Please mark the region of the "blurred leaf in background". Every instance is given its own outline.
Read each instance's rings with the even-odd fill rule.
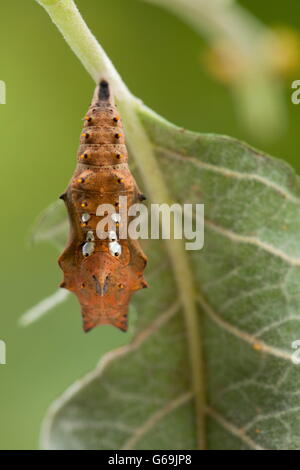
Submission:
[[[300,33],[291,28],[273,28],[266,25],[235,0],[166,0],[143,0],[165,8],[171,11],[188,24],[207,41],[208,46],[203,55],[203,63],[214,78],[228,86],[234,98],[235,106],[243,124],[250,134],[262,142],[276,140],[280,134],[285,133],[287,122],[287,112],[283,89],[284,79],[289,79],[296,73],[300,71]]]

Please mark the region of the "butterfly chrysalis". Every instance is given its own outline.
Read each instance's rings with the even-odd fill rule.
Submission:
[[[121,120],[114,103],[108,82],[103,79],[96,89],[91,105],[85,117],[84,129],[81,135],[75,171],[65,193],[61,197],[66,204],[70,223],[70,234],[67,246],[59,258],[59,264],[65,276],[61,286],[75,293],[80,303],[83,320],[83,327],[86,332],[99,324],[111,324],[126,332],[127,328],[127,317],[129,301],[134,291],[148,286],[143,275],[147,260],[137,240],[119,238],[119,195],[126,196],[128,209],[132,204],[142,201],[144,197],[139,190],[127,164],[128,157]],[[101,204],[109,204],[115,207],[115,212],[111,215],[116,227],[116,231],[110,231],[107,239],[98,239],[96,228],[101,217],[96,215],[97,209]]]

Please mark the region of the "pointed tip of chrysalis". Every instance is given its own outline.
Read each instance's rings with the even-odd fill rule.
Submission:
[[[112,321],[112,325],[119,329],[121,331],[125,333],[128,331],[128,325],[127,318],[122,318],[120,319],[113,322]]]
[[[101,80],[99,84],[98,97],[99,101],[108,101],[110,98],[110,93],[109,84],[105,79]]]

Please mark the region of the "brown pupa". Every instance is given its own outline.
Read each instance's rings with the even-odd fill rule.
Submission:
[[[70,234],[68,243],[58,262],[65,276],[61,286],[75,293],[80,303],[84,330],[88,331],[97,325],[110,324],[124,331],[127,329],[128,304],[134,291],[148,286],[143,276],[147,260],[138,241],[129,238],[118,240],[118,220],[119,195],[127,196],[127,207],[144,199],[127,165],[128,155],[121,120],[113,101],[108,82],[103,79],[96,89],[91,105],[85,117],[84,129],[81,135],[75,171],[65,193],[61,197],[66,204],[70,223]],[[104,240],[97,238],[96,228],[101,217],[96,215],[97,207],[103,204],[110,204],[114,206],[116,223],[115,240],[111,237]]]

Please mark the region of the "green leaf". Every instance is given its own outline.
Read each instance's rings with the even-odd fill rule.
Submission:
[[[208,449],[300,449],[300,368],[291,362],[292,342],[300,337],[299,321],[300,305],[300,186],[298,177],[286,163],[268,156],[232,138],[209,134],[196,134],[174,126],[144,108],[140,113],[140,119],[151,141],[168,187],[175,202],[205,203],[205,244],[203,250],[186,252],[190,262],[198,295],[198,307],[202,325],[206,376],[204,377],[207,397],[206,416],[206,440]],[[51,408],[44,424],[43,445],[45,449],[193,449],[197,447],[194,398],[191,389],[191,374],[188,353],[189,340],[171,267],[162,241],[148,241],[146,250],[150,263],[146,273],[151,289],[137,293],[133,302],[138,314],[134,339],[130,344],[106,355],[95,370],[72,386]]]

